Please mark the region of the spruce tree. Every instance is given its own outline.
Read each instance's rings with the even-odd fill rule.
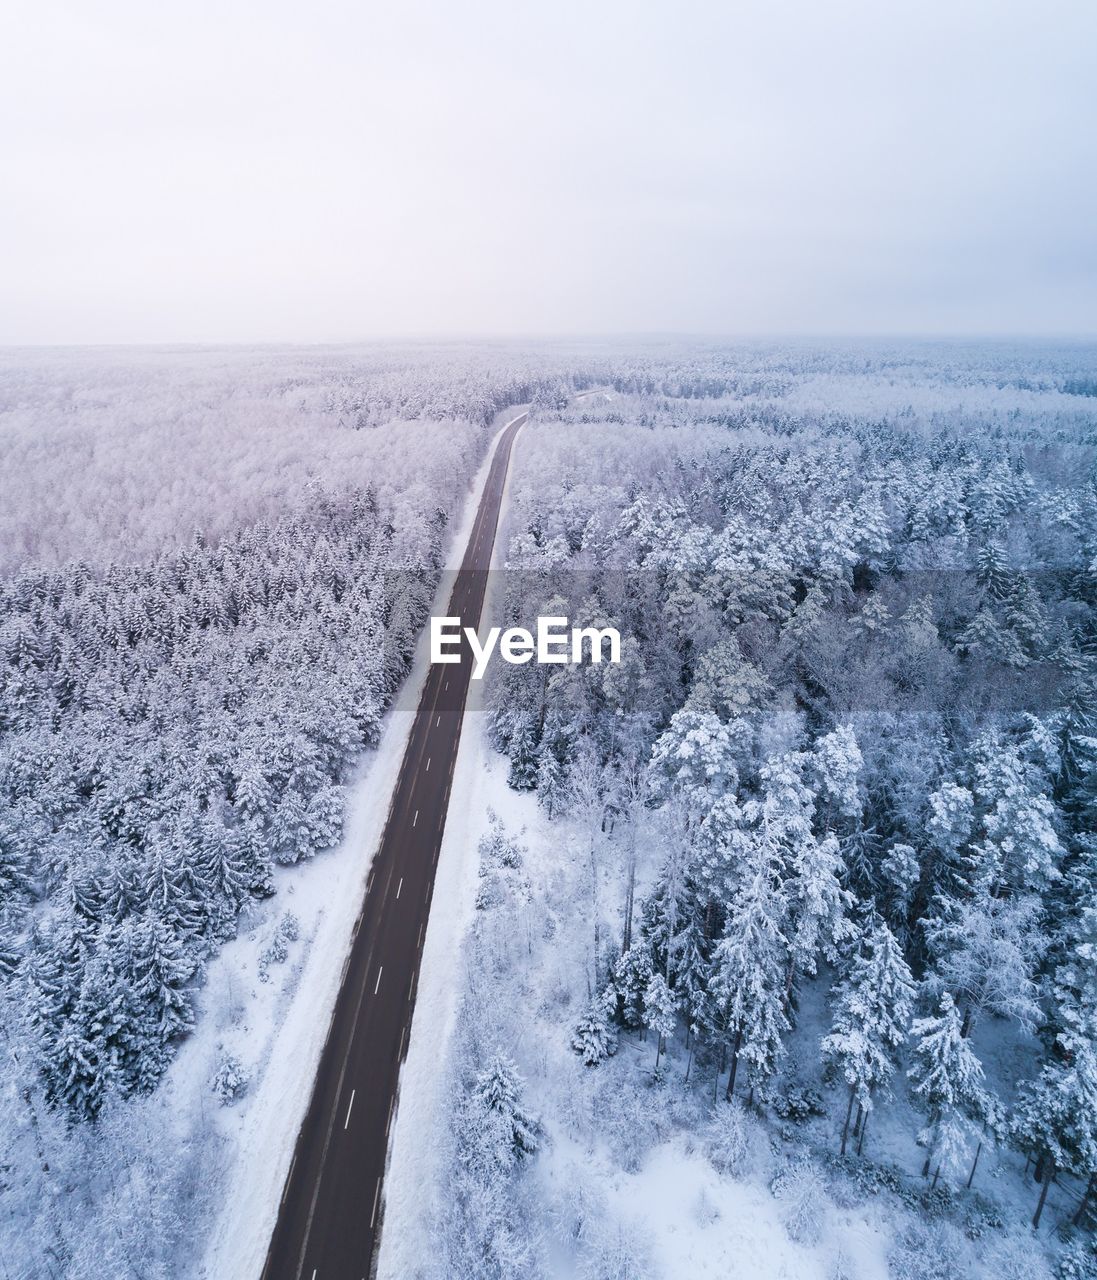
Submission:
[[[496,1054],[477,1078],[474,1087],[474,1096],[481,1111],[493,1125],[500,1141],[498,1155],[503,1163],[512,1164],[535,1154],[540,1147],[540,1122],[523,1108],[522,1097],[524,1084],[513,1061],[502,1054]]]
[[[873,1093],[886,1086],[896,1068],[899,1049],[907,1038],[914,999],[914,983],[905,958],[889,927],[879,918],[871,918],[864,924],[858,945],[851,953],[850,964],[835,988],[831,1030],[822,1040],[823,1055],[836,1063],[850,1088],[841,1146],[844,1156],[854,1100],[863,1111],[871,1110]]]
[[[927,1109],[928,1122],[919,1135],[919,1141],[928,1151],[922,1176],[928,1176],[931,1166],[936,1163],[935,1182],[942,1168],[957,1167],[969,1140],[985,1122],[990,1108],[990,1100],[983,1086],[984,1071],[963,1031],[962,1018],[948,992],[942,995],[936,1013],[915,1020],[911,1028],[914,1045],[908,1076],[913,1083],[913,1093]]]

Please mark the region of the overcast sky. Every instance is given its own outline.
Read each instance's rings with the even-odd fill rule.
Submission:
[[[1097,4],[1092,0],[454,0],[187,0],[8,0],[0,49],[0,342],[349,340],[407,334],[897,332],[1097,333]]]

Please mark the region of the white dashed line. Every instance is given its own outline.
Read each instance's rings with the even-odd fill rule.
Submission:
[[[413,827],[415,826],[417,821],[418,815],[418,809],[414,812],[413,820],[413,824],[412,822]]]
[[[355,1097],[355,1090],[352,1089],[344,1123],[344,1129],[345,1131],[348,1127],[352,1108]]]
[[[425,772],[429,771],[431,760],[429,756],[426,761]]]
[[[402,887],[403,879],[402,876],[399,881],[396,896],[397,899],[399,899]]]
[[[375,1224],[379,1197],[380,1183],[380,1178],[378,1178],[376,1184],[375,1194],[370,1224],[371,1230]],[[314,1274],[314,1280],[315,1280],[315,1272]]]
[[[376,995],[378,992],[382,974],[383,972],[383,966],[380,966],[377,977],[374,994]]]

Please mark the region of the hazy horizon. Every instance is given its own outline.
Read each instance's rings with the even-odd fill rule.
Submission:
[[[328,0],[317,8],[239,0],[177,12],[108,0],[91,12],[60,0],[15,9],[0,58],[0,345],[16,346],[127,345],[346,345],[371,342],[580,340],[604,338],[1082,340],[1097,334],[1097,6],[1057,0],[1036,10],[1018,0],[876,6],[864,0],[768,5],[564,3],[536,13],[485,0],[456,7],[416,0],[395,11]]]

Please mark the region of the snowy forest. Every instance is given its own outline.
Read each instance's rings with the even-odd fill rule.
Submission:
[[[606,401],[538,415],[517,463],[498,592],[506,624],[550,613],[621,630],[625,652],[620,667],[497,666],[483,719],[494,782],[486,787],[475,915],[467,931],[460,1034],[449,1058],[455,1108],[437,1178],[461,1193],[434,1206],[435,1275],[719,1275],[950,1280],[963,1275],[1093,1277],[1097,1182],[1097,383],[1093,350],[941,347],[700,351],[674,361],[626,360]]]
[[[201,1260],[240,1117],[263,1093],[262,1061],[223,1044],[218,1010],[293,999],[312,928],[300,904],[334,864],[351,798],[383,812],[389,796],[354,788],[411,665],[455,529],[504,408],[533,405],[515,450],[490,604],[508,625],[555,613],[621,631],[619,666],[494,666],[465,734],[484,757],[476,792],[475,899],[451,977],[459,1009],[455,1034],[437,1048],[444,1103],[418,1136],[434,1160],[411,1277],[818,1277],[822,1280],[1097,1277],[1097,356],[1082,345],[593,343],[574,345],[0,353],[0,1278],[210,1276]]]
[[[575,364],[560,356],[433,352],[266,352],[6,353],[0,365],[0,526],[3,530],[0,589],[0,1073],[3,1089],[0,1276],[185,1275],[176,1250],[181,1239],[198,1235],[210,1192],[211,1136],[186,1136],[176,1162],[156,1158],[160,1141],[179,1142],[177,1117],[143,1105],[193,1027],[206,964],[275,890],[275,872],[338,844],[350,766],[377,738],[379,723],[404,677],[438,579],[447,523],[463,503],[501,407],[567,391]],[[288,911],[263,960],[281,959],[298,926]],[[226,1057],[214,1085],[229,1098],[239,1085],[237,1063]]]

